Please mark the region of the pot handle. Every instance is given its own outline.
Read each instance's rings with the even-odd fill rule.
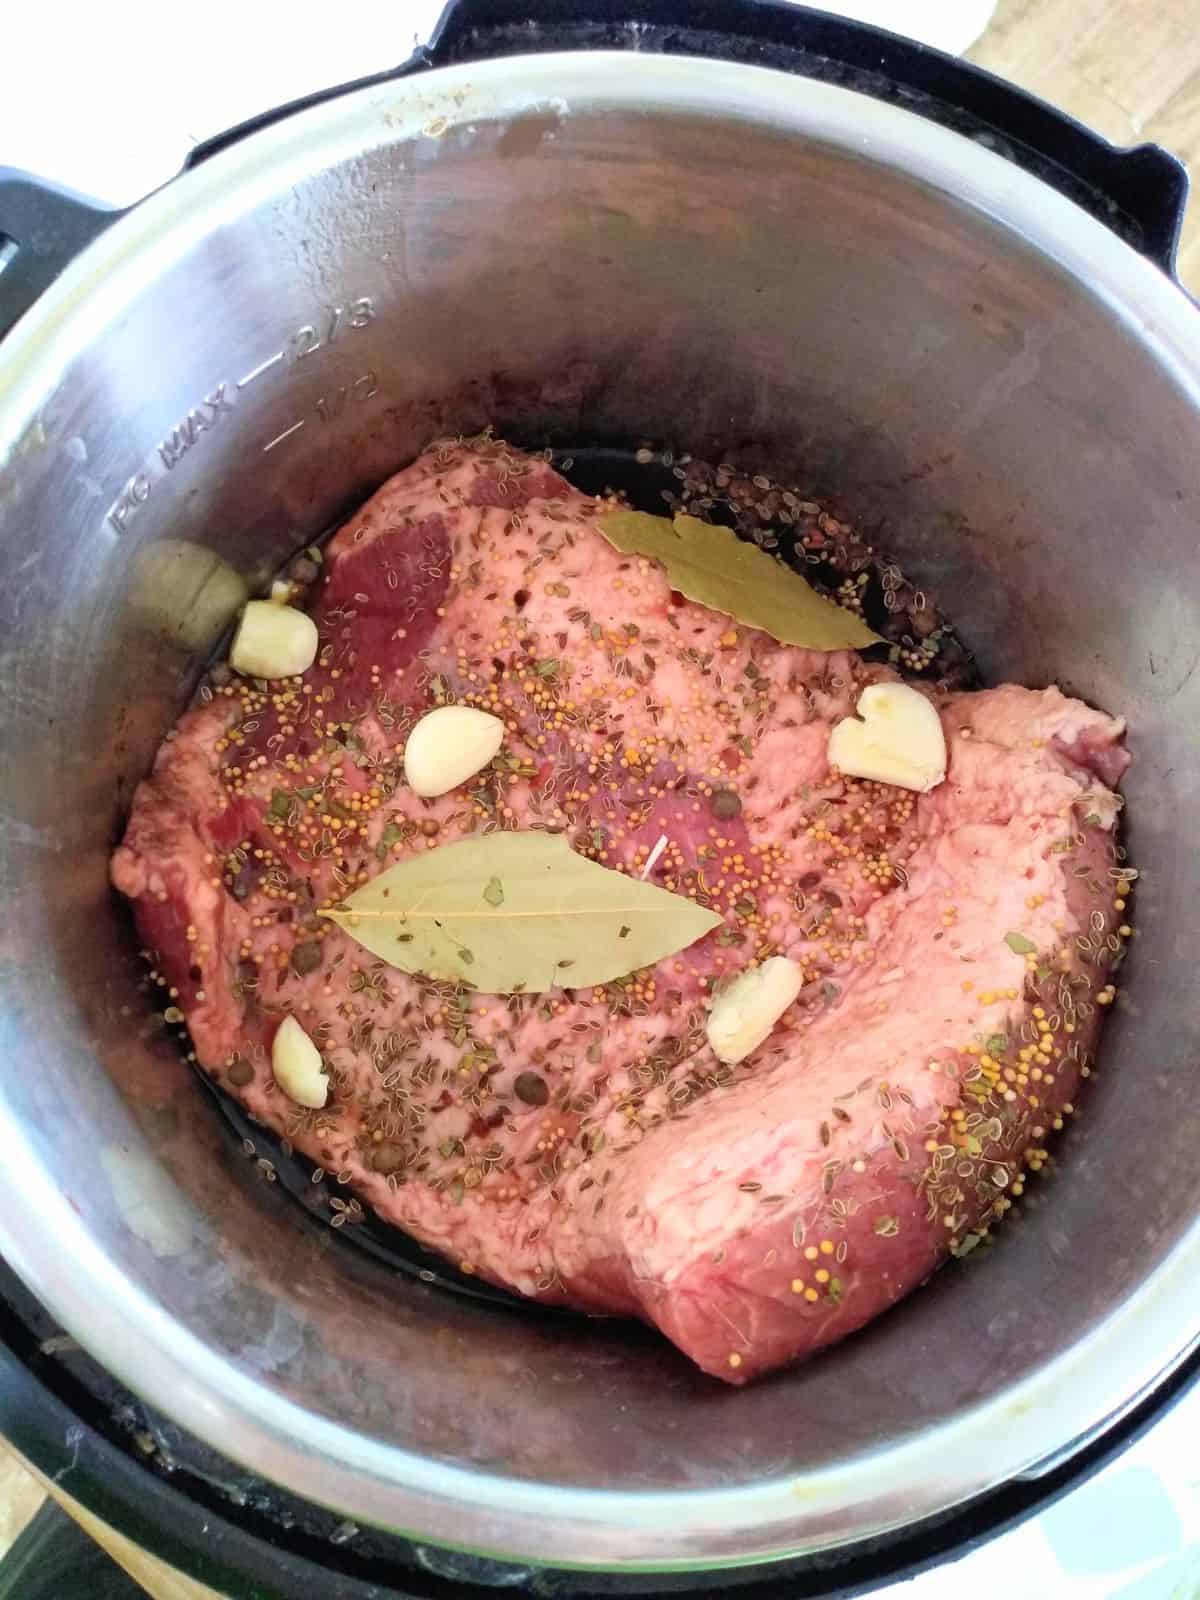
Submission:
[[[536,51],[615,49],[704,56],[772,67],[854,89],[924,115],[1005,156],[1074,201],[1172,276],[1188,188],[1187,172],[1179,161],[1155,144],[1118,149],[1068,115],[986,71],[910,39],[781,0],[449,0],[422,55],[430,67]]]
[[[74,193],[15,169],[0,167],[0,340],[77,253],[121,213],[115,209],[104,209]]]

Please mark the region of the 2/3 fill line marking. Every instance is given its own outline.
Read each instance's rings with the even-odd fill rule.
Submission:
[[[280,350],[254,368],[237,382],[238,391],[245,388],[276,364],[283,360],[283,351]]]

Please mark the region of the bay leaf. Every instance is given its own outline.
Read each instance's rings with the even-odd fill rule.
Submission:
[[[562,836],[531,831],[494,834],[449,844],[399,863],[362,886],[336,909],[321,912],[373,954],[402,971],[467,984],[483,993],[542,993],[569,981],[572,988],[586,988],[620,978],[681,951],[720,923],[722,918],[691,900],[601,866],[576,853]]]
[[[622,553],[652,557],[662,562],[671,585],[691,600],[771,635],[779,642],[821,651],[866,647],[881,641],[860,617],[820,595],[798,573],[728,529],[682,514],[670,519],[636,511],[616,511],[597,518],[596,527]]]
[[[1011,931],[1005,935],[1004,941],[1015,954],[1026,955],[1036,953],[1037,946],[1022,933],[1015,931]]]

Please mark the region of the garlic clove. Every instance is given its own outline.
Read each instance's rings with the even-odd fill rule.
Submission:
[[[500,719],[477,709],[459,705],[448,705],[436,709],[420,719],[409,735],[404,751],[404,768],[407,781],[415,793],[424,798],[434,798],[446,794],[476,774],[494,758],[503,743],[505,728]]]
[[[249,601],[245,607],[230,650],[229,661],[234,670],[245,676],[266,679],[276,679],[303,674],[314,662],[318,647],[318,631],[315,623],[306,613],[272,600]]]
[[[714,1052],[721,1061],[731,1064],[739,1063],[766,1040],[783,1014],[798,996],[803,983],[801,967],[789,958],[776,956],[744,972],[718,994],[712,1004],[707,1023],[707,1037]]]
[[[903,683],[877,683],[865,688],[857,703],[858,716],[843,719],[832,730],[828,746],[828,762],[844,774],[926,793],[945,780],[947,761],[946,742],[939,714],[927,696]]]
[[[321,1055],[313,1041],[294,1017],[289,1015],[280,1024],[272,1044],[272,1070],[276,1083],[294,1103],[317,1110],[325,1106],[328,1095],[328,1080],[325,1074]]]

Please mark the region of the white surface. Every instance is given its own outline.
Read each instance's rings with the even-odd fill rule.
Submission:
[[[906,34],[949,53],[960,54],[971,46],[984,31],[995,9],[997,0],[824,0],[822,8],[899,33]]]
[[[23,167],[113,204],[128,204],[174,175],[191,145],[287,99],[383,69],[406,58],[440,11],[439,0],[361,0],[352,9],[211,0],[206,8],[174,10],[136,0],[64,11],[49,5],[18,7],[10,0],[0,49],[0,163]],[[959,1600],[1006,1595],[1026,1600],[1179,1600],[1200,1594],[1200,1472],[1191,1438],[1200,1420],[1200,1394],[1193,1394],[1124,1457],[1041,1516],[959,1561],[892,1590],[899,1600]],[[965,49],[987,23],[994,0],[846,0],[836,9],[955,50]]]
[[[164,7],[146,0],[112,0],[112,4],[24,4],[0,0],[0,164],[26,169],[109,204],[128,205],[170,178],[178,169],[191,146],[280,103],[397,65],[425,37],[442,9],[441,0],[358,0],[353,6],[319,5],[310,0],[284,5],[275,0],[211,0],[203,7]],[[954,53],[965,49],[985,28],[996,0],[827,0],[826,8],[912,35]]]
[[[893,1600],[1143,1600],[1195,1600],[1200,1593],[1200,1467],[1193,1440],[1200,1420],[1200,1391],[1193,1391],[1140,1441],[1097,1476],[1039,1516],[961,1560],[884,1591]]]
[[[24,168],[107,203],[127,205],[175,175],[192,145],[286,101],[400,64],[427,33],[441,10],[440,0],[357,0],[353,6],[267,0],[210,0],[201,7],[165,6],[145,0],[111,0],[111,4],[23,4],[18,0],[0,0],[0,164]]]

